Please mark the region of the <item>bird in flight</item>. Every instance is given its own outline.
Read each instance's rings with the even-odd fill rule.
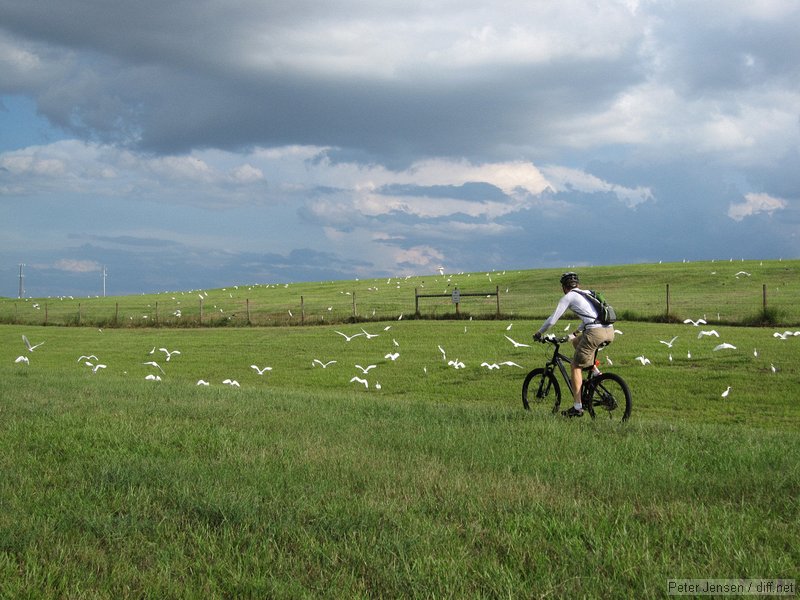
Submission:
[[[376,367],[377,365],[372,364],[365,367],[363,367],[360,365],[356,364],[355,367],[362,371],[363,374],[367,374],[370,370]]]
[[[335,333],[339,334],[345,338],[348,343],[350,341],[354,338],[365,334],[359,333],[349,336],[339,331],[335,331]]]
[[[724,349],[736,349],[736,346],[733,345],[728,343],[724,343],[717,345],[712,351],[716,351]]]
[[[262,368],[260,368],[256,365],[251,365],[251,368],[255,370],[259,375],[264,375],[262,374],[266,371],[271,371],[272,367],[267,366]]]
[[[23,333],[22,338],[22,339],[26,346],[28,351],[32,352],[37,348],[43,344],[45,342],[41,342],[37,344],[33,345],[31,343],[25,335]]]
[[[199,386],[207,386],[211,385],[206,381],[202,379],[201,379],[197,381],[196,385]]]
[[[639,361],[643,366],[648,364],[652,364],[650,360],[647,358],[643,356],[637,356],[635,359]]]
[[[361,330],[366,337],[368,338],[366,339],[371,339],[380,335],[378,334],[371,334],[367,332],[362,328]]]
[[[668,341],[660,340],[659,339],[660,343],[665,344],[668,348],[672,348],[673,345],[678,336],[674,336],[671,340]]]
[[[518,347],[531,347],[527,344],[521,343],[514,340],[505,334],[504,337],[510,341],[514,346],[515,348]]]
[[[159,369],[162,373],[162,374],[165,373],[163,369],[157,362],[153,361],[148,361],[141,364],[153,366]]]
[[[21,355],[16,358],[14,362],[16,363],[14,364],[24,363],[29,365],[29,360],[27,356]]]
[[[319,364],[324,370],[328,366],[337,362],[336,360],[331,360],[327,362],[322,362],[322,361],[318,359],[314,359],[312,362],[312,367],[316,365],[314,364]]]
[[[83,355],[78,358],[76,362],[80,362],[82,360],[99,360],[97,359],[99,358],[94,355]]]
[[[366,379],[355,376],[350,380],[351,384],[353,382],[357,382],[363,384],[367,389],[368,387],[368,382]]]
[[[399,352],[393,352],[395,353],[390,353],[385,355],[384,358],[387,358],[393,361],[395,361],[400,356]]]
[[[166,361],[169,362],[173,354],[174,355],[179,355],[182,353],[178,350],[170,351],[166,348],[160,348],[158,349],[166,354]]]
[[[686,324],[691,324],[694,326],[698,326],[702,324],[708,324],[705,320],[701,318],[702,319],[697,319],[696,321],[691,319],[685,319],[683,322]]]
[[[703,331],[700,331],[697,337],[699,339],[705,336],[712,336],[719,337],[719,333],[715,330],[711,330],[707,331],[705,330],[701,330]]]

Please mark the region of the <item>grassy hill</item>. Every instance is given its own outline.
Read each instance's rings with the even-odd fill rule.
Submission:
[[[561,293],[557,281],[562,270],[540,269],[419,276],[381,279],[303,283],[262,282],[210,290],[168,291],[140,296],[77,298],[73,297],[0,299],[0,323],[83,325],[110,327],[194,326],[285,325],[338,323],[355,320],[370,321],[413,317],[418,306],[421,317],[450,318],[457,316],[451,293],[457,287],[462,294],[487,293],[493,296],[463,297],[458,309],[461,317],[496,318],[499,309],[501,318],[534,319],[545,318]],[[578,270],[586,287],[600,289],[626,320],[680,320],[704,316],[708,322],[734,324],[800,325],[800,308],[795,300],[800,296],[800,260],[773,261],[711,261],[684,263],[583,267]],[[414,298],[418,295],[440,294],[440,298]]]
[[[546,361],[544,345],[514,346],[508,338],[525,343],[558,298],[558,271],[480,274],[385,281],[246,286],[141,297],[48,301],[104,307],[135,300],[151,325],[155,301],[161,317],[203,294],[205,310],[225,299],[267,306],[271,327],[230,327],[240,320],[215,317],[228,327],[148,327],[132,318],[128,327],[43,327],[35,321],[0,326],[0,597],[138,598],[143,597],[649,597],[665,594],[668,578],[797,578],[800,526],[800,336],[774,337],[785,328],[735,326],[726,322],[718,297],[757,294],[751,311],[742,300],[740,314],[758,313],[762,284],[768,285],[768,304],[797,291],[796,262],[714,263],[580,269],[587,286],[602,289],[617,306],[634,305],[666,283],[696,303],[672,313],[694,317],[721,312],[718,322],[702,327],[672,322],[621,321],[615,343],[602,354],[602,368],[622,375],[633,389],[632,420],[565,420],[546,409],[523,411],[519,393],[525,371]],[[501,288],[502,318],[492,317],[494,299],[465,299],[460,321],[447,298],[420,306],[436,319],[413,319],[413,289],[428,290]],[[288,312],[302,295],[324,310],[302,326]],[[361,313],[363,298],[387,298],[388,308],[375,303],[375,315]],[[491,371],[480,364],[507,360],[520,364]],[[574,328],[577,320],[566,315],[555,329]],[[38,319],[42,300],[23,303]],[[353,322],[349,292],[356,291],[357,322]],[[40,347],[28,353],[21,335]],[[504,305],[519,298],[518,315]],[[466,367],[456,370],[446,359],[459,359]],[[713,350],[723,340],[737,349]],[[492,318],[468,320],[473,311]],[[698,335],[713,328],[720,337]]]

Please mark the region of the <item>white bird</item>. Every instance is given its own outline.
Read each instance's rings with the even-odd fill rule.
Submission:
[[[376,390],[377,389],[379,390],[383,388],[379,382],[376,382],[374,386]]]
[[[635,360],[638,360],[643,366],[648,364],[652,364],[650,360],[647,358],[643,356],[639,356],[635,357]]]
[[[197,381],[196,385],[199,386],[209,386],[210,384],[210,383],[202,379],[201,379]]]
[[[351,336],[349,336],[339,331],[335,331],[335,333],[339,334],[345,338],[347,342],[351,341],[354,338],[365,334],[362,333],[358,333]]]
[[[362,384],[366,387],[367,389],[369,385],[367,380],[356,376],[355,375],[352,379],[351,377],[350,383],[355,382],[361,383]]]
[[[728,396],[731,389],[731,386],[728,386],[725,391],[722,392],[721,397],[725,398]]]
[[[488,368],[489,370],[498,369],[501,367],[496,363],[492,363],[482,362],[480,366]]]
[[[397,340],[393,338],[392,342],[395,347],[399,347],[401,345],[396,341]]]
[[[665,344],[668,348],[672,348],[673,345],[678,336],[674,336],[670,341],[659,340],[661,344]]]
[[[367,374],[370,370],[376,367],[378,365],[373,364],[363,367],[360,365],[356,364],[355,367],[362,371],[363,374]]]
[[[400,356],[399,352],[393,352],[395,353],[390,353],[385,355],[384,358],[387,358],[393,361],[398,360],[396,359]]]
[[[466,365],[458,359],[448,361],[448,366],[452,366],[456,369],[461,369],[465,368]]]
[[[620,330],[615,328],[614,331],[615,334],[618,335],[623,335],[624,333]]]
[[[17,364],[22,363],[29,364],[29,359],[27,356],[21,355],[16,358],[14,362]]]
[[[367,332],[362,328],[361,330],[363,333],[367,338],[367,339],[371,339],[375,337],[377,337],[381,334],[371,334]]]
[[[673,357],[671,353],[669,353],[668,358],[668,359],[670,363],[673,362]]]
[[[231,379],[226,379],[221,383],[235,387],[240,387],[239,381]]]
[[[683,322],[686,324],[691,324],[694,326],[698,326],[701,324],[707,324],[707,322],[702,318],[695,321],[691,319],[685,319]]]
[[[773,363],[771,363],[771,370],[773,374],[777,372],[777,368],[775,367]]]
[[[530,347],[530,345],[518,342],[506,335],[503,336],[510,341],[514,346],[515,348],[518,347]]]
[[[506,327],[506,331],[510,331],[512,328],[513,323],[511,323]]]
[[[754,349],[753,352],[754,357],[758,358],[758,353],[757,349]]]
[[[724,349],[736,349],[736,346],[733,345],[728,343],[724,343],[717,345],[712,351],[716,351]]]
[[[697,339],[698,338],[699,339],[705,336],[712,336],[719,337],[718,331],[714,330],[703,330],[698,333]]]
[[[255,370],[259,375],[263,375],[264,372],[273,370],[271,369],[273,368],[268,366],[261,368],[260,368],[256,365],[251,365],[251,368]]]
[[[26,346],[29,352],[33,352],[33,351],[44,343],[45,342],[41,342],[35,345],[32,345],[26,336],[23,333],[22,338],[22,339]]]
[[[607,355],[606,359],[609,366],[613,366],[613,363],[611,359]]]
[[[82,360],[99,360],[97,359],[99,358],[94,355],[90,355],[86,356],[87,355],[83,355],[78,358],[76,362],[80,362]]]
[[[159,369],[162,373],[162,374],[165,373],[164,371],[157,362],[153,361],[148,361],[141,364],[153,366]]]
[[[160,376],[158,375],[148,374],[145,378],[145,380],[160,381],[162,380]]]
[[[745,271],[740,271],[735,274],[736,275],[734,276],[738,278],[741,275],[748,276],[748,278],[752,274]]]
[[[524,368],[522,366],[512,361],[504,361],[499,364],[501,365],[512,366],[520,368]]]
[[[690,359],[691,359],[691,352],[689,351],[687,351],[687,358]]]
[[[171,351],[163,347],[158,349],[161,351],[165,353],[166,355],[166,361],[169,362],[173,354],[181,355],[181,352],[177,350]]]
[[[154,354],[156,349],[155,346],[150,350],[152,351],[149,351],[148,355],[152,355]]]
[[[800,336],[800,331],[794,331],[796,332],[788,331],[788,330],[781,333],[777,332],[773,333],[773,337],[779,338],[784,340],[790,337],[795,336]]]
[[[443,357],[443,360],[447,360],[445,351],[441,345],[438,345],[438,348]]]
[[[314,359],[312,362],[312,366],[316,365],[314,364],[319,364],[323,369],[327,368],[329,365],[334,364],[338,361],[334,360],[331,360],[327,362],[322,362],[322,361],[318,359]]]

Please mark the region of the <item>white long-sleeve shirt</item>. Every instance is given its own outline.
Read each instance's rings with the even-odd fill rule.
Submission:
[[[597,325],[595,322],[598,316],[597,311],[590,301],[581,292],[580,288],[574,288],[562,296],[552,315],[547,319],[537,333],[543,334],[549,329],[556,324],[567,309],[571,309],[575,314],[581,318],[582,322],[578,329],[580,332],[590,325]]]

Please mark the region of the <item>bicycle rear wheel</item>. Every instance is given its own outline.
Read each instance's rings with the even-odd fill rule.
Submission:
[[[556,378],[553,373],[542,368],[538,368],[529,372],[524,381],[522,389],[522,402],[525,409],[528,410],[533,406],[553,403],[552,413],[556,413],[560,405],[561,397],[560,387]]]
[[[624,422],[630,417],[632,406],[632,400],[628,385],[621,377],[613,373],[604,373],[585,382],[586,388],[584,394],[584,405],[593,419],[596,415],[594,410],[606,411],[610,419],[619,418]]]

